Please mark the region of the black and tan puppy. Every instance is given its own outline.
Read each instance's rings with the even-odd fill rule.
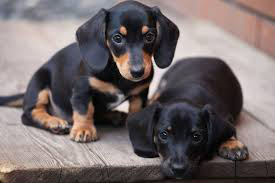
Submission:
[[[211,158],[214,152],[218,151],[218,155],[224,158],[232,160],[245,160],[248,156],[248,152],[247,147],[240,142],[236,137],[236,132],[232,123],[236,120],[242,108],[242,93],[240,85],[237,79],[228,66],[221,60],[214,58],[188,58],[180,61],[170,68],[164,75],[161,80],[158,88],[152,99],[151,104],[142,110],[129,116],[127,121],[130,137],[135,153],[140,156],[150,158],[159,156],[163,158],[162,167],[163,173],[169,177],[183,178],[192,176],[201,161],[207,159]]]
[[[97,139],[97,133],[94,125],[94,121],[114,120],[115,121],[120,120],[122,114],[111,110],[124,101],[129,99],[130,103],[129,111],[130,113],[139,111],[146,104],[149,86],[153,76],[152,59],[153,56],[158,67],[163,68],[167,67],[171,64],[174,54],[179,34],[179,31],[176,25],[163,15],[157,7],[149,7],[134,1],[125,1],[107,10],[101,9],[98,13],[79,28],[76,33],[77,43],[73,43],[58,52],[34,74],[28,86],[26,93],[24,94],[0,98],[0,104],[8,106],[19,106],[24,96],[24,112],[22,116],[22,120],[24,124],[44,128],[54,133],[64,133],[68,132],[70,123],[74,123],[70,133],[71,139],[80,142],[85,142]]]

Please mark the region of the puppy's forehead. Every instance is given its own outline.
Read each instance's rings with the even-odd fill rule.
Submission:
[[[166,108],[163,113],[161,122],[163,125],[170,126],[175,130],[176,129],[184,129],[189,130],[196,126],[197,124],[200,120],[199,113],[198,109],[194,108],[191,106],[183,104],[184,105],[180,105],[176,104],[178,105],[172,105]]]
[[[110,11],[109,18],[109,28],[113,29],[117,29],[123,26],[128,30],[136,31],[141,30],[142,30],[142,27],[146,25],[147,26],[152,27],[155,25],[154,18],[152,15],[152,13],[149,8],[139,7],[129,6],[131,7],[112,9],[114,10]]]

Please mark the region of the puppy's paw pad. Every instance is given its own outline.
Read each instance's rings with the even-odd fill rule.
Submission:
[[[70,126],[68,122],[64,120],[59,118],[54,117],[47,123],[47,127],[52,133],[59,134],[68,134],[70,129]]]
[[[248,159],[249,155],[248,148],[239,141],[237,140],[230,140],[221,145],[218,152],[218,155],[226,159],[232,160],[235,161],[239,161],[243,160]]]
[[[71,133],[70,131],[70,136],[71,140],[78,142],[85,142],[96,141],[98,139],[97,134],[96,128],[94,127],[75,127],[77,128],[72,128]]]

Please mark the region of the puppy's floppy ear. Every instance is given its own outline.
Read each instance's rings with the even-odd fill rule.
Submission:
[[[136,113],[130,115],[127,120],[127,124],[129,132],[130,139],[134,149],[134,151],[137,155],[142,157],[149,158],[157,157],[158,153],[155,145],[153,141],[154,133],[154,128],[157,122],[160,108],[161,107],[159,103],[155,102],[154,104],[150,105],[147,107]]]
[[[156,63],[158,67],[163,68],[164,68],[168,67],[171,63],[173,59],[178,39],[179,35],[179,30],[177,26],[170,20],[162,14],[158,7],[153,7],[152,10],[157,22],[157,37],[155,50],[154,57]]]
[[[215,113],[211,105],[210,104],[206,104],[203,108],[201,112],[203,120],[207,122],[208,137],[207,148],[207,154],[210,156],[215,152],[220,144],[225,141],[231,137],[236,135],[236,131],[233,125],[226,120],[227,119],[222,119],[219,115]]]
[[[108,13],[105,9],[101,9],[97,14],[85,23],[79,27],[76,33],[76,37],[79,45],[80,51],[81,54],[85,64],[87,64],[91,70],[91,71],[96,73],[102,71],[106,66],[109,58],[109,54],[108,49],[106,45],[105,31],[106,27],[106,21],[107,13]]]

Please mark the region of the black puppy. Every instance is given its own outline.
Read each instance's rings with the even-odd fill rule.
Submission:
[[[0,98],[0,104],[8,106],[19,106],[24,96],[24,112],[22,116],[22,120],[24,124],[44,128],[49,130],[54,133],[64,133],[68,132],[69,124],[73,122],[73,126],[70,133],[71,139],[80,142],[85,142],[97,139],[97,133],[93,121],[116,120],[122,116],[120,112],[110,111],[125,100],[130,100],[129,113],[135,112],[141,109],[147,101],[147,97],[149,86],[153,76],[152,57],[153,55],[157,65],[161,68],[167,67],[171,64],[174,54],[179,34],[179,31],[176,25],[163,15],[157,7],[152,8],[137,2],[131,1],[125,1],[107,10],[101,9],[98,13],[79,28],[76,33],[77,43],[73,43],[58,52],[34,74],[28,86],[26,93],[24,94]]]
[[[202,160],[209,159],[218,149],[218,154],[224,158],[234,160],[245,160],[248,156],[248,151],[245,145],[236,139],[236,131],[232,124],[238,116],[242,108],[242,93],[240,85],[237,79],[228,66],[221,60],[214,58],[188,58],[180,61],[170,68],[164,75],[161,80],[158,88],[151,101],[151,104],[142,110],[129,116],[127,121],[130,137],[135,153],[140,156],[150,158],[159,156],[163,158],[162,167],[163,173],[169,177],[184,178],[192,175]]]

